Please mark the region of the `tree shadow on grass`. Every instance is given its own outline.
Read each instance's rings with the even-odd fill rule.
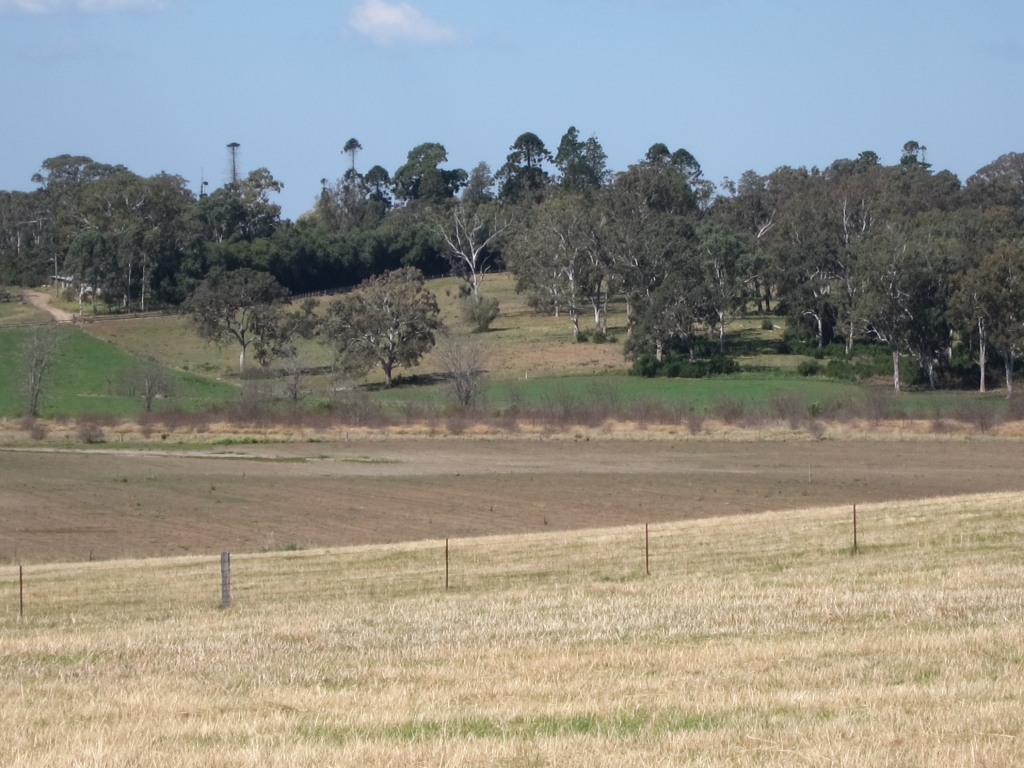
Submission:
[[[444,383],[448,380],[448,376],[442,373],[427,373],[429,374],[394,375],[391,388],[386,387],[384,382],[377,382],[360,385],[359,389],[370,392],[396,391],[394,390],[409,388],[426,387]]]

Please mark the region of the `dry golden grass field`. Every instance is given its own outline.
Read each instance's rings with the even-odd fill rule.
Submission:
[[[451,591],[444,592],[444,541],[235,556],[233,563],[234,607],[219,611],[219,564],[215,557],[28,566],[25,573],[25,618],[19,621],[17,568],[0,569],[0,764],[9,768],[113,768],[353,766],[921,766],[1011,768],[1024,758],[1024,494],[1017,492],[859,506],[860,550],[851,553],[849,507],[821,508],[660,523],[651,527],[650,576],[645,576],[643,527],[453,540],[451,547]]]
[[[1024,491],[1024,443],[1008,440],[831,441],[717,441],[542,438],[378,438],[355,441],[193,447],[167,451],[108,448],[0,448],[0,563],[146,557],[375,544],[452,537],[524,533],[650,523],[824,505],[843,505],[990,491]]]

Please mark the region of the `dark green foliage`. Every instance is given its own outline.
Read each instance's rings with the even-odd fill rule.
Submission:
[[[798,374],[802,376],[814,376],[820,374],[822,369],[820,363],[816,360],[811,360],[809,361],[803,361],[798,365],[797,370]]]
[[[514,202],[541,195],[550,182],[549,174],[543,169],[543,164],[552,162],[553,158],[541,139],[532,133],[528,132],[520,135],[512,145],[505,164],[495,173],[495,178],[499,185],[499,197],[510,202]]]
[[[468,175],[463,169],[445,170],[437,167],[447,161],[447,152],[443,145],[436,143],[425,143],[416,147],[408,153],[407,162],[396,170],[393,179],[393,186],[396,197],[402,200],[411,201],[419,200],[436,203],[455,196],[468,180]]]
[[[725,375],[740,372],[740,365],[730,357],[716,356],[706,359],[693,360],[673,354],[666,355],[660,363],[653,354],[648,353],[636,359],[631,369],[631,374],[649,378],[661,376],[672,378],[687,378],[694,379],[717,375]]]

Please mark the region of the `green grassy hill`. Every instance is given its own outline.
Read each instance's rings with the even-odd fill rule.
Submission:
[[[140,364],[140,360],[114,344],[102,341],[76,328],[62,327],[58,330],[62,339],[59,358],[47,375],[43,389],[40,412],[45,418],[60,415],[76,416],[89,413],[101,413],[119,416],[134,416],[143,409],[141,398],[124,395],[124,382],[131,369]],[[25,375],[21,358],[21,345],[32,330],[28,328],[0,329],[0,417],[20,417],[26,413]],[[186,372],[173,370],[174,396],[158,400],[154,408],[173,407],[194,410],[230,400],[237,396],[237,387]]]

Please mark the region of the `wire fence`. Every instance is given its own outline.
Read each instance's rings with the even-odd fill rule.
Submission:
[[[856,554],[855,512],[844,514],[832,509],[827,515],[810,520],[781,513],[731,518],[516,536],[436,540],[393,545],[303,551],[286,549],[268,552],[153,561],[107,561],[77,564],[17,566],[17,584],[6,592],[5,616],[53,618],[61,614],[90,615],[96,621],[125,611],[125,601],[161,613],[277,603],[324,603],[345,600],[376,600],[423,595],[482,594],[553,587],[573,588],[596,583],[625,584],[650,578],[692,576],[714,572],[728,561],[732,570],[754,572],[805,557],[809,541],[831,556]],[[750,537],[752,524],[757,526],[757,537]]]

